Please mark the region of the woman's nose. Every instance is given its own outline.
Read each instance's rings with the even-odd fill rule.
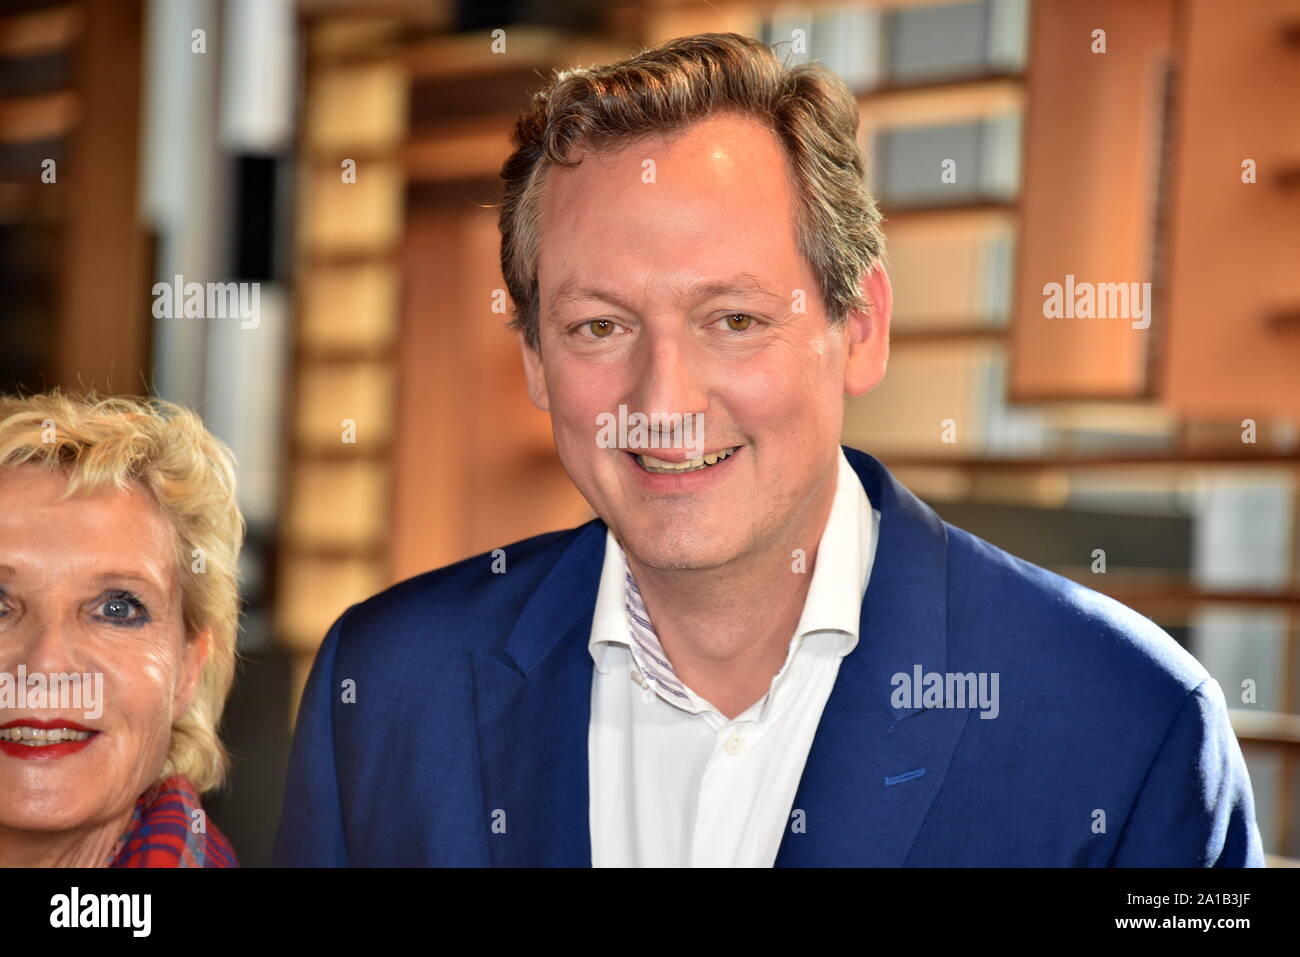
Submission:
[[[74,663],[76,639],[71,633],[74,627],[60,616],[47,613],[31,613],[18,624],[17,642],[5,642],[6,646],[12,646],[17,654],[17,659],[12,665],[25,664],[28,674],[41,673],[53,674],[78,671]]]

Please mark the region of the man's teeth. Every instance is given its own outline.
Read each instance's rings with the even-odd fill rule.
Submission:
[[[731,455],[737,448],[733,448],[715,453],[707,454],[697,458],[676,463],[658,459],[648,455],[638,455],[637,459],[643,468],[650,472],[664,472],[673,473],[694,471],[711,466]]]
[[[75,730],[66,728],[45,729],[20,726],[0,730],[0,741],[7,741],[33,747],[42,747],[67,742],[87,740],[92,732]]]

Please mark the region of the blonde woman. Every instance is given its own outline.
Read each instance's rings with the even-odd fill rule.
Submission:
[[[237,561],[245,528],[236,504],[234,459],[193,413],[160,400],[84,398],[56,392],[25,397],[0,397],[0,866],[237,867],[234,850],[202,809],[200,795],[221,783],[229,763],[216,731],[233,679],[238,612]]]

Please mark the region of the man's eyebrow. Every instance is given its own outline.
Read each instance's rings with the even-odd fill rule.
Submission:
[[[736,294],[777,299],[783,299],[760,278],[750,273],[742,273],[725,279],[705,282],[694,286],[686,298],[702,301],[722,295]]]
[[[571,302],[597,300],[613,302],[621,307],[626,308],[621,298],[611,291],[605,290],[595,287],[582,287],[577,280],[570,278],[561,283],[550,299],[549,309],[553,312],[561,306]]]
[[[682,302],[701,302],[724,295],[739,295],[784,300],[761,279],[750,273],[741,273],[727,278],[704,281],[676,290],[676,300]],[[568,279],[561,283],[550,299],[550,310],[553,311],[570,302],[602,300],[632,311],[632,307],[616,291],[596,286],[584,286],[574,279]]]

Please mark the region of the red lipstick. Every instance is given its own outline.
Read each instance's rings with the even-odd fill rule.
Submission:
[[[76,741],[65,741],[50,745],[32,746],[9,740],[0,740],[0,753],[13,757],[26,760],[52,760],[75,753],[85,748],[98,736],[99,732],[74,721],[65,719],[47,719],[23,718],[10,721],[0,726],[0,731],[15,727],[25,727],[47,730],[60,728],[91,733],[89,738]]]

